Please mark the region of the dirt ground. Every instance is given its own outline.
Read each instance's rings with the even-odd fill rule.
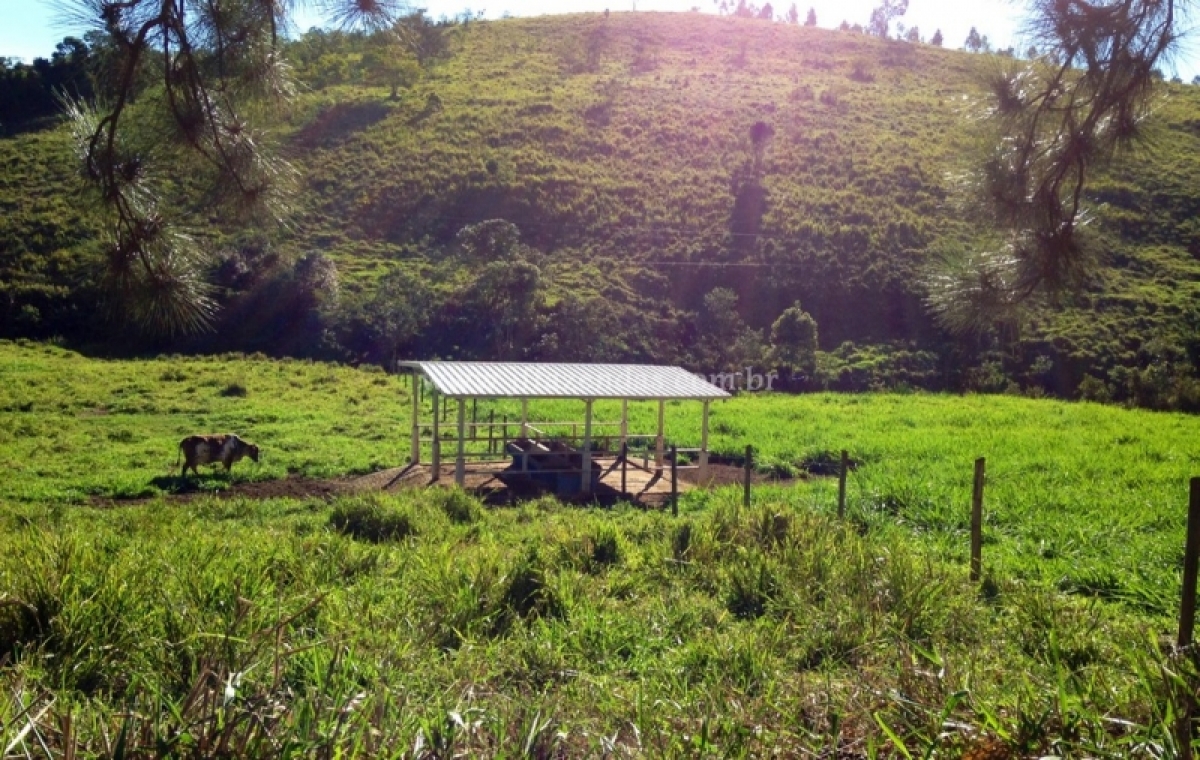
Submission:
[[[185,500],[202,497],[266,499],[275,498],[315,498],[330,499],[341,495],[375,492],[395,492],[407,489],[429,487],[452,487],[455,482],[454,464],[442,465],[439,478],[434,482],[430,465],[407,466],[387,469],[360,476],[331,479],[321,479],[293,476],[278,480],[234,483],[219,491],[196,489],[193,481],[181,481],[179,490],[167,498]],[[496,475],[507,466],[507,462],[471,463],[465,478],[465,487],[479,495],[486,503],[501,504],[538,496],[537,489],[509,488]],[[669,466],[661,474],[651,465],[648,471],[632,465],[626,471],[626,490],[635,501],[648,506],[659,506],[668,503],[671,491]],[[597,492],[579,500],[589,502],[612,503],[626,499],[621,492],[621,471],[614,459],[599,459],[602,476]],[[743,482],[744,472],[741,467],[723,464],[710,464],[707,486],[735,485]],[[682,493],[698,487],[698,471],[691,469],[679,470],[678,490]],[[780,482],[754,472],[752,483]],[[121,503],[113,500],[97,498],[93,502],[99,506]]]

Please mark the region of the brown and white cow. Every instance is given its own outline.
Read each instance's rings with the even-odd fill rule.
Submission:
[[[259,462],[259,446],[242,440],[236,435],[222,435],[194,435],[181,440],[179,447],[184,463],[181,475],[186,476],[189,467],[198,476],[198,466],[219,463],[224,464],[226,472],[230,471],[232,464],[248,456],[254,462]]]

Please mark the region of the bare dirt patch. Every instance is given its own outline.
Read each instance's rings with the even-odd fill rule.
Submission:
[[[427,487],[452,487],[455,482],[454,465],[443,465],[436,481],[428,465],[409,465],[351,477],[322,479],[294,476],[276,480],[222,483],[219,490],[211,489],[212,481],[197,481],[175,477],[158,479],[155,484],[166,492],[164,499],[186,501],[199,498],[294,499],[328,499],[355,493],[388,492]],[[509,503],[536,496],[536,492],[514,491],[495,476],[504,465],[489,463],[467,470],[464,486],[489,504]],[[668,465],[661,474],[632,467],[628,471],[628,487],[635,501],[650,505],[666,504],[670,491]],[[613,461],[604,461],[605,475],[596,493],[587,497],[587,501],[615,502],[627,499],[619,490],[620,474]],[[744,477],[743,467],[729,464],[714,463],[709,465],[709,474],[704,486],[711,487],[742,484]],[[678,470],[680,493],[699,487],[698,469]],[[95,496],[91,501],[94,506],[109,507],[151,501],[146,497],[119,499]],[[752,484],[787,483],[793,480],[752,472]]]

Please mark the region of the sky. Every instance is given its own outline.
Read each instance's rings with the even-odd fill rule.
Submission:
[[[910,0],[908,12],[902,20],[906,26],[917,26],[926,39],[938,28],[943,32],[946,47],[961,48],[972,25],[997,48],[1015,47],[1023,51],[1021,30],[1024,2],[1017,0]],[[682,12],[697,8],[705,12],[716,12],[714,0],[508,0],[428,0],[413,5],[425,8],[429,16],[455,15],[466,9],[483,12],[486,18],[498,18],[505,15],[524,16],[610,10],[616,12],[628,10]],[[48,57],[63,37],[85,31],[62,22],[52,0],[0,0],[0,56],[20,58],[29,61],[36,57]],[[798,0],[796,4],[803,18],[810,6],[816,11],[819,27],[834,28],[844,20],[865,25],[879,0]],[[1200,71],[1195,35],[1190,35],[1183,51],[1174,65],[1165,67],[1168,74],[1178,74],[1188,81]],[[322,15],[306,7],[298,13],[297,24],[301,30],[323,25]],[[785,11],[792,0],[775,0],[776,13]]]

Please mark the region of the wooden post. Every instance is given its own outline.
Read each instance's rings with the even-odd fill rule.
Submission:
[[[841,450],[841,461],[839,474],[838,497],[838,518],[844,518],[845,516],[847,474],[848,476],[849,461],[848,452],[845,450]]]
[[[592,489],[591,475],[592,471],[591,465],[592,461],[591,440],[593,401],[589,399],[585,401],[585,411],[584,434],[581,450],[581,492],[590,493]]]
[[[982,511],[986,464],[985,458],[978,458],[975,463],[975,473],[972,502],[970,576],[971,582],[977,582],[981,579],[982,561]]]
[[[710,401],[704,400],[702,410],[702,423],[698,478],[701,485],[708,485],[708,462],[709,458],[708,445],[709,423],[709,413]]]
[[[1200,478],[1192,478],[1190,482],[1189,507],[1185,548],[1180,618],[1177,644],[1180,649],[1192,646],[1195,618],[1198,568],[1200,564]],[[1174,692],[1185,703],[1181,706],[1175,729],[1180,759],[1188,760],[1192,759],[1192,718],[1194,707],[1194,696],[1189,689],[1175,688]]]
[[[746,508],[749,508],[751,503],[751,481],[753,465],[753,450],[751,445],[747,445],[745,450],[744,473],[744,486],[743,503]]]
[[[628,445],[626,441],[623,441],[621,447],[621,492],[623,495],[627,493],[627,467]]]
[[[490,455],[495,452],[494,443],[494,409],[489,411],[488,430],[488,451]]]
[[[457,452],[455,467],[455,480],[457,487],[462,488],[465,484],[465,399],[459,397],[457,404],[457,425],[458,429]]]
[[[672,515],[678,517],[678,491],[677,468],[677,447],[673,445],[670,452],[671,462],[671,493]]]
[[[420,403],[417,377],[414,371],[412,375],[412,410],[410,464],[415,465],[420,463]]]
[[[478,422],[477,417],[477,397],[472,400],[471,425],[472,423],[472,440],[476,438],[476,426]]]
[[[1193,642],[1196,604],[1198,569],[1200,565],[1200,477],[1190,480],[1190,493],[1183,574],[1183,583],[1179,629],[1177,643],[1180,648],[1191,646]]]
[[[658,408],[658,423],[656,443],[656,466],[661,474],[664,463],[664,431],[665,409],[665,401],[660,398]]]
[[[622,399],[622,406],[620,426],[620,438],[622,446],[622,450],[625,451],[625,446],[628,435],[628,399]]]
[[[528,438],[528,399],[523,398],[521,401],[521,418],[520,437],[524,438]]]
[[[507,414],[503,415],[502,438],[501,445],[505,444],[508,438],[507,419]]]
[[[431,461],[432,473],[432,480],[436,481],[440,479],[441,450],[439,408],[439,394],[435,391],[431,391],[432,427],[432,457]]]

